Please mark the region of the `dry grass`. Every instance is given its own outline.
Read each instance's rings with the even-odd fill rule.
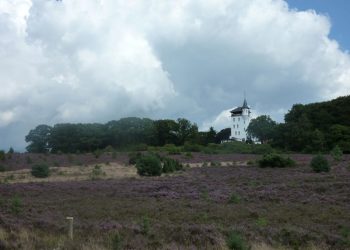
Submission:
[[[0,183],[18,183],[41,182],[56,182],[75,181],[79,181],[88,180],[93,178],[97,179],[112,179],[132,177],[136,177],[138,176],[135,168],[131,166],[124,166],[117,163],[112,163],[108,164],[97,164],[100,166],[101,174],[97,176],[92,173],[96,165],[82,166],[60,167],[50,167],[50,176],[46,178],[37,178],[31,175],[31,171],[29,169],[25,169],[14,171],[9,171],[0,173]]]

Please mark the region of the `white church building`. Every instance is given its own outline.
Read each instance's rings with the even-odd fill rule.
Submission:
[[[250,122],[251,118],[251,113],[250,109],[247,104],[246,98],[244,98],[243,106],[242,107],[238,107],[230,111],[233,123],[233,125],[231,131],[231,139],[233,139],[239,141],[246,141],[247,139],[247,132],[246,130]]]

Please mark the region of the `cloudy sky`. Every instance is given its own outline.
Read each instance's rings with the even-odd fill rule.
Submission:
[[[340,10],[349,9],[349,4],[339,6],[342,1],[330,1],[332,5],[304,4],[297,0],[189,0],[166,1],[120,0],[0,0],[0,148],[6,149],[11,146],[20,151],[25,147],[24,136],[38,124],[53,124],[63,122],[103,122],[128,116],[159,118],[171,118],[186,117],[204,129],[212,125],[217,129],[230,126],[227,110],[242,104],[244,92],[255,114],[267,114],[278,121],[283,121],[283,116],[294,103],[305,103],[327,100],[350,93],[350,60],[346,29],[341,27]],[[333,6],[338,6],[339,12],[334,11]]]

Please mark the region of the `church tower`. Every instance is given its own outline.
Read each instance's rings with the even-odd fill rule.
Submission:
[[[247,132],[246,130],[250,122],[251,118],[251,112],[246,100],[246,98],[244,98],[244,100],[243,105],[232,110],[231,113],[233,124],[231,132],[231,138],[240,141],[246,141],[247,139]]]

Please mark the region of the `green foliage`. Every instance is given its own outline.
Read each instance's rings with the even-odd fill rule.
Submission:
[[[6,167],[2,165],[0,165],[0,172],[5,172],[6,171]]]
[[[185,152],[200,152],[202,148],[202,146],[197,144],[189,143],[191,142],[187,142],[185,143],[183,148]]]
[[[338,161],[342,160],[343,156],[343,152],[342,151],[338,145],[336,145],[331,151],[330,153],[334,160]]]
[[[272,167],[272,168],[276,167],[279,168],[290,167],[295,165],[295,163],[291,158],[282,156],[278,154],[273,153],[269,154],[263,155],[262,159],[258,160],[258,163],[261,168]]]
[[[241,197],[237,194],[233,193],[233,195],[232,193],[229,199],[229,204],[239,204],[241,201]]]
[[[25,137],[25,141],[29,143],[29,144],[26,148],[28,152],[37,153],[44,153],[49,151],[49,140],[51,136],[52,127],[51,127],[47,125],[39,125],[34,129],[30,130],[29,134]]]
[[[111,238],[111,240],[112,250],[120,250],[124,247],[122,247],[123,243],[123,239],[121,235],[120,236],[119,232],[116,232]]]
[[[231,128],[227,128],[223,129],[216,134],[215,141],[217,143],[221,143],[223,141],[229,140],[231,135]]]
[[[163,158],[162,163],[163,161],[163,165],[162,172],[165,173],[170,173],[176,171],[182,170],[183,169],[183,165],[179,162],[176,160],[169,158]]]
[[[2,150],[0,150],[0,160],[3,161],[6,159],[6,156],[4,151]]]
[[[247,250],[249,249],[246,243],[240,234],[236,231],[231,231],[227,239],[227,247],[231,250]]]
[[[248,136],[252,138],[256,138],[262,143],[264,143],[272,139],[274,134],[277,123],[270,118],[269,116],[263,115],[251,120],[247,129],[248,135]]]
[[[292,109],[285,115],[285,124],[278,124],[273,140],[273,145],[288,150],[311,153],[312,152],[324,152],[330,150],[337,144],[346,153],[350,152],[350,122],[348,118],[350,111],[350,96],[345,96],[326,102],[315,103],[306,105],[298,104],[293,105]]]
[[[268,225],[268,221],[267,219],[263,217],[259,217],[256,221],[257,226],[262,227],[266,227]]]
[[[92,168],[91,177],[92,180],[96,180],[100,179],[104,174],[105,176],[105,174],[102,170],[100,165],[95,165],[93,169]]]
[[[36,164],[32,166],[31,172],[32,176],[39,178],[44,178],[49,176],[50,174],[49,166],[46,164]]]
[[[142,219],[141,227],[141,231],[144,235],[148,235],[150,230],[150,220],[148,216],[143,216]]]
[[[156,156],[151,154],[147,154],[140,157],[137,161],[136,166],[138,174],[142,176],[160,176],[162,172],[162,167],[160,159]]]
[[[15,196],[11,199],[10,204],[10,211],[14,214],[18,215],[21,212],[23,204],[22,205],[22,200],[17,196]]]
[[[313,157],[310,163],[310,165],[314,172],[318,172],[316,173],[323,172],[329,172],[330,170],[330,166],[327,159],[322,155],[318,155]]]

